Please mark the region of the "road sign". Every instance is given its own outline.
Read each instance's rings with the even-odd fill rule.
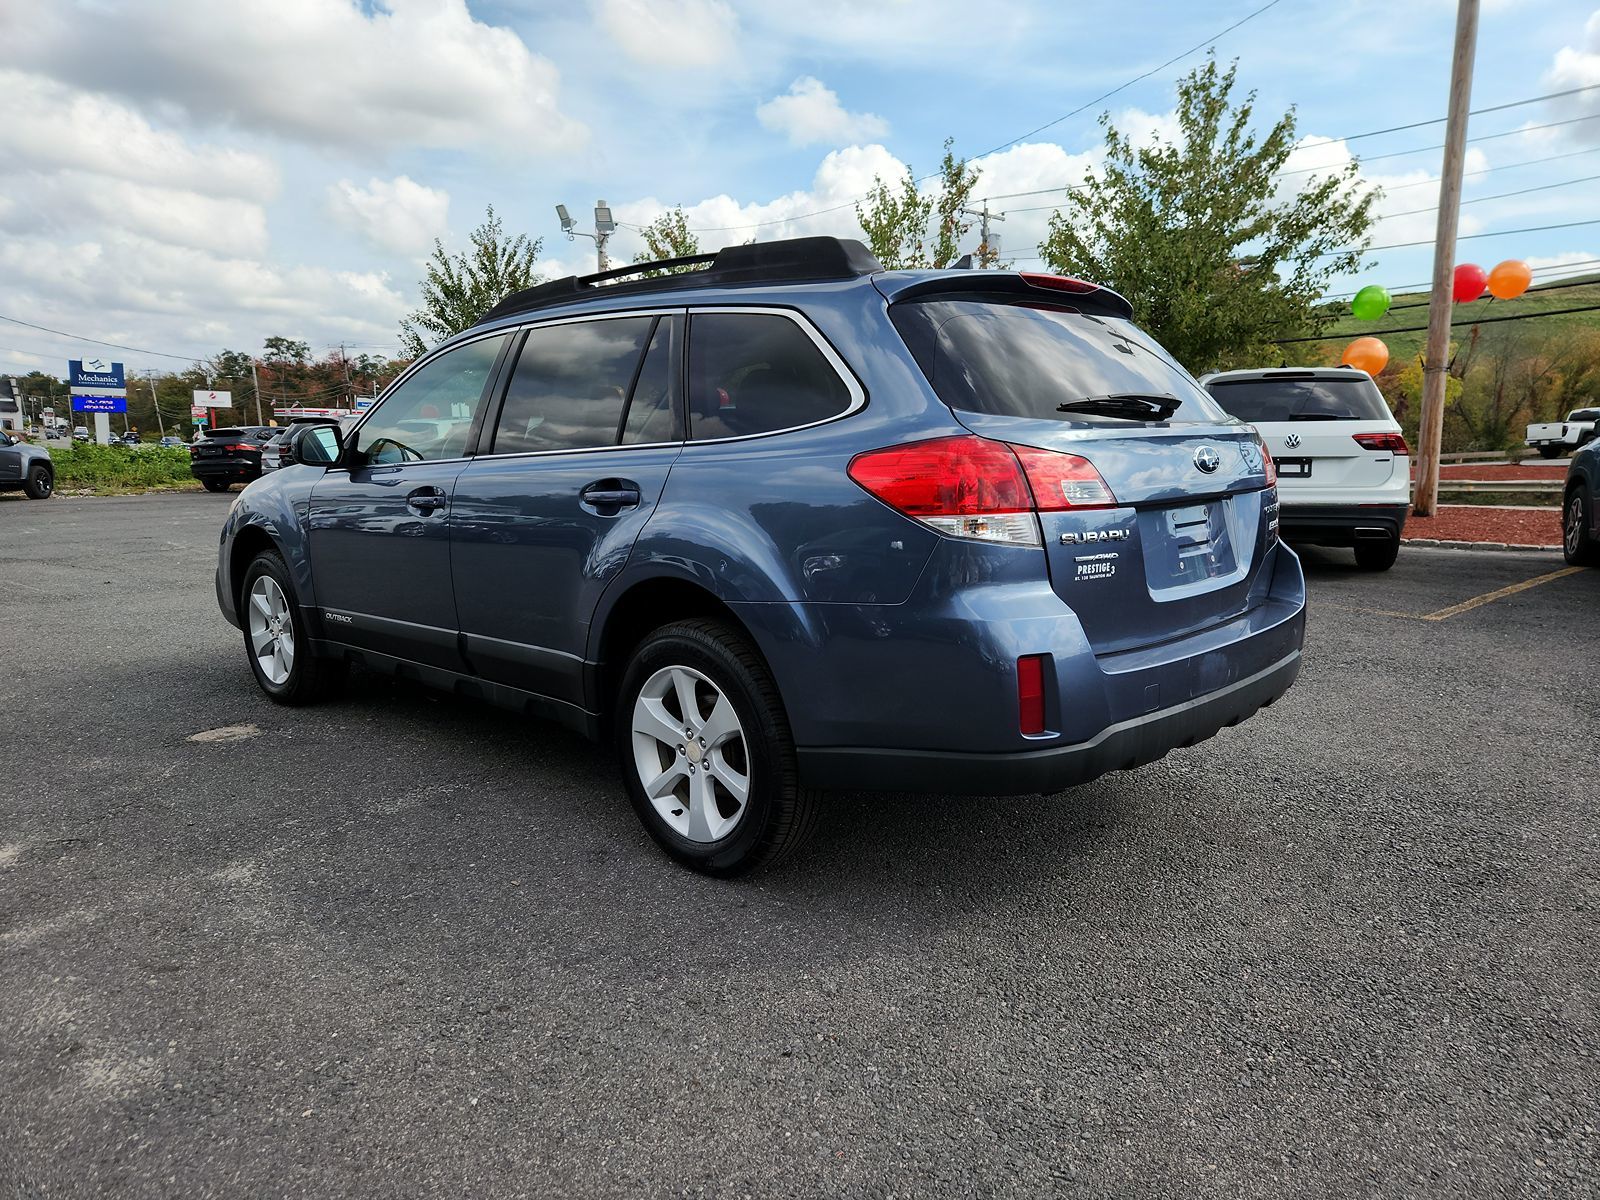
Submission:
[[[127,413],[127,401],[125,396],[96,394],[79,394],[75,392],[71,398],[73,412],[107,413]]]
[[[191,406],[191,418],[198,420],[206,420],[209,410],[205,405],[196,403]]]
[[[233,408],[231,391],[195,390],[193,394],[193,403],[195,407],[218,408]]]

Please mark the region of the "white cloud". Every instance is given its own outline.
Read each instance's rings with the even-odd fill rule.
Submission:
[[[887,121],[873,113],[849,113],[840,103],[837,94],[814,77],[802,76],[794,81],[788,92],[758,106],[756,114],[761,124],[770,130],[784,134],[792,145],[800,146],[821,143],[838,145],[872,140],[886,136],[889,129]]]
[[[447,227],[449,196],[447,192],[427,187],[403,175],[390,180],[372,178],[365,189],[348,180],[342,180],[328,189],[328,211],[340,224],[366,237],[379,247],[400,254],[419,254],[425,252],[433,239],[442,236]]]
[[[1556,54],[1544,78],[1551,89],[1557,91],[1600,84],[1600,9],[1588,18],[1580,45],[1563,47]],[[1565,97],[1549,102],[1558,119],[1600,117],[1600,90]],[[1590,144],[1600,142],[1600,119],[1567,126],[1566,131],[1571,138]]]
[[[513,31],[474,20],[463,0],[380,0],[370,7],[345,0],[165,0],[159,4],[105,5],[85,0],[10,0],[0,10],[0,44],[7,45],[8,59],[67,80],[91,78],[96,89],[168,105],[199,123],[226,123],[307,142],[348,147],[514,145],[516,154],[569,152],[583,143],[587,130],[558,109],[559,72],[546,58],[533,54]],[[84,30],[91,30],[94,46],[114,46],[117,53],[97,56],[87,77],[83,70]]]
[[[678,69],[703,68],[720,64],[734,55],[739,20],[725,0],[596,0],[594,8],[601,29],[626,56],[641,64]]]

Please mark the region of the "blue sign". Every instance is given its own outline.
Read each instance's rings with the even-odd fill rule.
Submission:
[[[85,395],[73,394],[72,399],[72,409],[76,412],[116,413],[127,413],[127,400],[125,396]]]
[[[69,360],[70,386],[75,389],[125,389],[124,364],[115,362],[106,362],[98,358],[87,360]]]

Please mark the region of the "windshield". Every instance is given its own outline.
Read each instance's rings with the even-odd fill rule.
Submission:
[[[1298,378],[1276,377],[1213,381],[1208,385],[1217,402],[1234,417],[1250,423],[1332,420],[1386,421],[1392,418],[1387,403],[1371,378],[1363,374],[1349,378]]]
[[[1169,397],[1177,403],[1173,419],[1183,421],[1227,421],[1227,417],[1196,381],[1148,336],[1127,320],[1084,313],[1068,306],[1000,298],[976,298],[913,300],[892,307],[891,317],[939,397],[955,410],[1093,425],[1127,425],[1129,417],[1115,415],[1115,405],[1102,406],[1105,411],[1063,411],[1061,406],[1110,397]],[[1133,419],[1160,420],[1154,413]]]

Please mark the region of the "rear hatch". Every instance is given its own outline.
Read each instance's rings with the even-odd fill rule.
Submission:
[[[972,433],[1019,447],[1035,493],[1052,588],[1074,610],[1097,653],[1113,653],[1174,639],[1235,618],[1251,608],[1254,584],[1276,529],[1276,507],[1259,441],[1252,429],[1230,419],[1200,386],[1150,338],[1123,317],[1064,300],[966,293],[921,297],[892,305],[890,315],[940,397]],[[1043,497],[1035,466],[1049,471],[1053,459],[1030,455],[1028,449],[1087,460],[1111,495],[1084,494],[1084,506],[1053,505]],[[1149,397],[1171,411],[1167,417],[1120,398]]]
[[[1207,384],[1212,397],[1232,416],[1255,425],[1277,464],[1281,491],[1288,500],[1298,491],[1383,488],[1398,471],[1409,472],[1408,460],[1403,457],[1398,465],[1392,449],[1376,450],[1357,441],[1357,435],[1399,432],[1399,427],[1371,377],[1355,370],[1335,376],[1317,372],[1286,370],[1235,379],[1217,378]]]

